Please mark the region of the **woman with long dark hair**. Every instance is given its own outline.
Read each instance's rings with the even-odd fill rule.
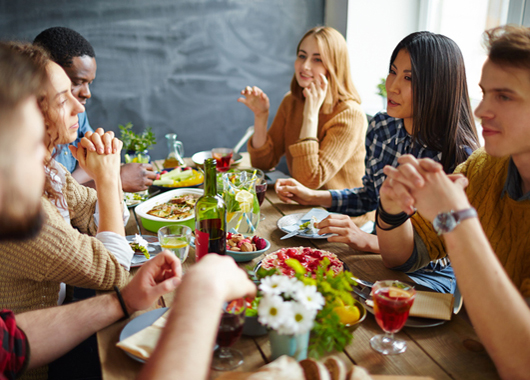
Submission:
[[[396,166],[398,158],[406,153],[419,157],[428,157],[440,162],[448,173],[467,158],[478,145],[468,94],[463,56],[456,43],[447,37],[429,32],[418,32],[405,37],[392,52],[386,84],[387,94],[387,111],[376,114],[370,122],[366,138],[366,169],[362,187],[341,190],[317,191],[309,189],[292,179],[278,180],[275,190],[284,202],[297,202],[304,205],[320,205],[342,215],[332,214],[318,225],[321,234],[334,233],[328,241],[343,242],[357,250],[379,253],[379,244],[375,235],[361,231],[350,217],[363,215],[377,208],[380,188],[385,178],[383,168],[387,165]],[[449,287],[432,287],[438,290],[449,291],[455,286],[451,283]],[[427,282],[433,277],[429,272]]]

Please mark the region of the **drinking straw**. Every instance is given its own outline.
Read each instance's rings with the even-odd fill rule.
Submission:
[[[244,215],[249,226],[250,226],[252,234],[253,232],[254,234],[255,229],[248,216],[247,213],[244,213]]]
[[[239,232],[239,228],[241,224],[243,218],[243,214],[241,214],[239,218],[235,228],[236,232]]]

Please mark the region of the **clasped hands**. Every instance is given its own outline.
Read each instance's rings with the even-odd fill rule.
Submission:
[[[120,155],[123,144],[120,140],[114,137],[114,132],[110,131],[105,132],[102,128],[98,128],[94,133],[88,131],[79,143],[77,147],[70,145],[69,148],[74,156],[78,161],[80,165],[87,173],[91,178],[96,179],[106,176],[110,178],[119,178],[120,172],[120,163],[121,159]]]
[[[442,165],[428,158],[418,159],[411,155],[403,155],[398,160],[399,166],[395,168],[391,166],[385,166],[384,171],[387,177],[380,190],[380,202],[387,213],[396,214],[403,211],[410,215],[417,209],[425,218],[432,222],[439,213],[460,210],[471,207],[464,191],[468,184],[467,178],[461,174],[445,174]]]

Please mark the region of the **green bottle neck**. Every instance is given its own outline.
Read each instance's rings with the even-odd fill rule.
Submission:
[[[207,159],[205,163],[205,184],[204,188],[205,192],[205,195],[211,196],[215,196],[217,193],[217,180],[216,159]]]

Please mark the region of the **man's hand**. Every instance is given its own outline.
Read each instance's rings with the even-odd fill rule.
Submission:
[[[248,278],[247,274],[240,268],[236,264],[234,260],[227,256],[222,256],[215,254],[208,254],[201,259],[198,263],[194,265],[187,271],[184,281],[189,281],[204,285],[208,284],[220,292],[224,301],[228,301],[246,296],[253,297],[256,293],[256,286]]]
[[[137,192],[147,190],[150,185],[152,185],[153,181],[156,177],[156,173],[154,172],[151,164],[129,163],[121,166],[121,170],[120,174],[121,178],[123,191],[128,192]]]
[[[419,160],[411,155],[403,155],[398,160],[399,166],[396,168],[388,165],[384,167],[384,172],[387,176],[380,190],[380,201],[385,211],[392,214],[396,214],[403,211],[410,215],[415,212],[415,205],[414,199],[411,194],[411,189],[422,187],[424,183],[423,173],[428,171],[433,172],[443,172],[443,167],[438,163],[430,159],[423,159]]]
[[[355,224],[349,216],[341,214],[331,214],[320,222],[317,226],[320,235],[329,233],[338,235],[336,236],[330,236],[327,240],[331,242],[338,242],[347,244],[352,248],[356,250],[367,251],[374,251],[374,244],[377,238],[374,236],[362,231]]]
[[[180,260],[174,254],[167,250],[164,250],[155,257],[144,264],[136,274],[128,285],[121,290],[122,295],[127,308],[130,313],[148,308],[161,296],[174,290],[180,284],[182,277],[182,269]]]
[[[380,193],[383,206],[387,212],[396,213],[397,207],[409,214],[413,213],[415,208],[431,222],[438,213],[470,207],[463,190],[467,187],[468,181],[463,175],[459,174],[446,175],[441,165],[428,158],[417,159],[410,155],[404,155],[398,159],[399,167],[385,166],[384,171],[387,176]]]

